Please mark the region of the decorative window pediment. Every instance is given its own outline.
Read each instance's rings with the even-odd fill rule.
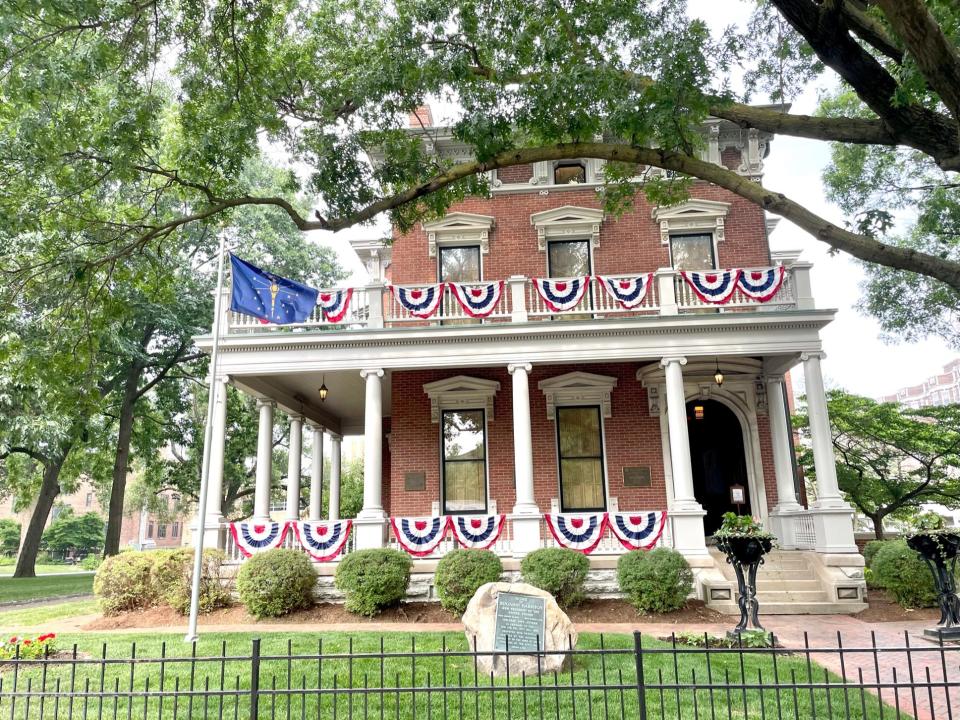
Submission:
[[[576,371],[538,382],[538,386],[546,396],[547,414],[548,419],[555,419],[556,406],[599,405],[604,417],[611,417],[611,393],[617,382],[617,378]]]
[[[571,206],[564,206],[530,215],[531,223],[537,230],[539,250],[545,251],[547,241],[553,239],[569,239],[577,237],[589,238],[593,247],[599,247],[600,233],[600,227],[604,217],[604,212],[599,209]]]
[[[485,408],[488,421],[494,421],[494,398],[500,387],[500,382],[461,375],[453,377],[429,383],[423,385],[423,389],[430,399],[431,403],[431,421],[439,424],[441,410]]]
[[[661,244],[668,245],[670,233],[704,231],[713,233],[717,241],[724,241],[724,223],[731,206],[729,203],[698,199],[691,199],[681,204],[667,207],[655,207],[652,212],[653,219],[660,224]]]
[[[483,215],[461,212],[453,212],[439,220],[423,223],[423,229],[427,232],[429,256],[435,257],[437,244],[479,244],[483,254],[489,254],[489,233],[494,224],[494,217]]]

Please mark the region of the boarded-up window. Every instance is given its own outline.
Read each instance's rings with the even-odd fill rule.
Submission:
[[[529,164],[524,165],[519,165],[501,168],[497,170],[497,177],[503,184],[528,183],[533,176],[533,167]]]

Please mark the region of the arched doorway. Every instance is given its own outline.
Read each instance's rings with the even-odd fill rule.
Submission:
[[[738,509],[745,514],[750,514],[751,510],[742,426],[734,412],[723,403],[713,400],[695,400],[686,404],[695,496],[706,512],[704,522],[706,535],[712,535],[719,527],[724,513],[730,511],[736,512],[738,508],[730,502],[730,485],[740,485],[745,488],[745,503]]]

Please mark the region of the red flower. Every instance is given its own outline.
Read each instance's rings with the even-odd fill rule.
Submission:
[[[24,646],[28,646],[32,644],[32,641],[29,639],[24,639],[23,644]]]
[[[18,639],[16,636],[14,636],[10,638],[9,643],[13,644],[17,643]]]

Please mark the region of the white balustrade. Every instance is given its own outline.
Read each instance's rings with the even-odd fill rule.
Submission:
[[[793,274],[789,268],[785,273],[783,282],[774,297],[764,303],[749,297],[738,290],[734,291],[732,296],[726,303],[720,304],[709,303],[701,299],[686,280],[677,272],[674,276],[674,286],[677,305],[681,313],[685,311],[700,311],[707,309],[719,312],[748,309],[752,311],[776,311],[795,308],[797,303],[794,291]],[[745,268],[743,272],[750,272],[752,268]]]
[[[499,301],[494,310],[483,319],[473,318],[466,312],[452,291],[447,286],[442,290],[443,296],[441,300],[440,307],[432,317],[425,319],[412,314],[409,310],[401,305],[392,292],[387,291],[388,295],[386,322],[392,325],[399,325],[416,323],[433,325],[448,324],[454,325],[467,324],[478,324],[484,322],[507,319],[511,318],[511,295],[509,285],[504,282],[504,288]],[[409,290],[422,289],[429,286],[419,285],[400,285],[399,287]]]
[[[275,331],[279,330],[318,329],[345,329],[366,327],[369,315],[369,300],[368,287],[356,287],[353,291],[346,315],[337,322],[332,322],[326,319],[319,305],[314,308],[307,319],[301,323],[286,324],[262,323],[258,318],[242,313],[232,312],[228,313],[230,333],[268,329]]]

